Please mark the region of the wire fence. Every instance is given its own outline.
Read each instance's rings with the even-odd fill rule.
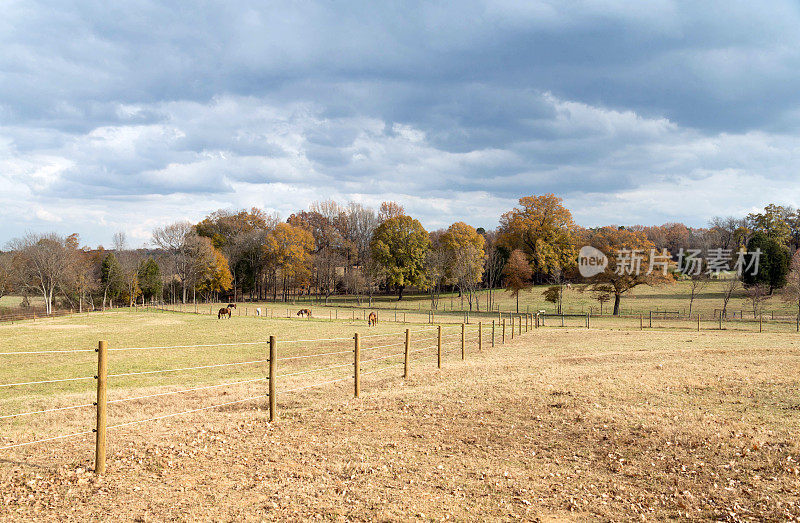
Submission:
[[[272,336],[267,340],[232,343],[167,345],[127,347],[110,347],[101,341],[96,349],[81,349],[77,348],[34,351],[12,351],[0,353],[1,357],[11,358],[18,355],[67,356],[77,353],[97,352],[97,374],[0,384],[2,388],[14,389],[66,382],[93,381],[97,390],[96,401],[26,410],[0,415],[0,420],[20,420],[35,416],[85,409],[94,411],[94,428],[24,441],[11,441],[8,436],[0,438],[0,450],[9,450],[63,439],[94,435],[96,447],[95,469],[99,474],[105,471],[106,431],[263,399],[268,399],[270,421],[277,418],[277,399],[280,395],[350,381],[355,385],[354,395],[358,396],[361,377],[403,367],[403,376],[408,377],[412,364],[437,358],[437,366],[441,367],[443,357],[459,351],[463,360],[467,350],[483,350],[483,334],[491,332],[493,347],[495,327],[461,325],[437,325],[385,333],[359,334],[349,337],[279,340]],[[124,351],[176,351],[183,349],[264,346],[269,347],[269,358],[199,365],[170,366],[163,368],[108,372],[109,359],[114,365],[114,354]],[[183,373],[194,376],[200,371],[251,367],[258,375],[236,380],[168,390],[159,390],[150,393],[107,398],[107,390],[116,391],[115,380],[133,377],[150,377]],[[221,389],[259,392],[247,387],[266,382],[267,392],[248,395],[244,398],[204,405],[163,414],[157,412],[140,419],[108,422],[107,406],[138,402],[136,413],[146,413],[160,406],[146,400],[183,395],[203,402],[210,398],[193,394]],[[296,381],[310,375],[319,376],[318,381],[308,382]],[[155,383],[155,387],[175,387],[176,383]],[[127,416],[130,412],[116,414],[112,408],[112,416]],[[298,350],[309,350],[314,352],[297,354]],[[361,359],[362,351],[370,357]],[[285,385],[279,391],[277,384]]]

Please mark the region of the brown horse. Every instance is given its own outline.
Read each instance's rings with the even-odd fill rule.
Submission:
[[[218,314],[218,319],[221,319],[222,317],[227,315],[228,319],[230,319],[231,315],[231,307],[229,306],[224,308],[219,309]]]
[[[377,325],[378,317],[376,313],[371,311],[368,317],[368,326],[373,326]]]
[[[305,317],[309,318],[313,315],[310,309],[302,309],[298,311],[296,315],[301,317]]]

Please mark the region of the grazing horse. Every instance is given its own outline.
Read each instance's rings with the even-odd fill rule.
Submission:
[[[218,314],[218,319],[221,319],[222,317],[227,315],[228,319],[230,319],[231,315],[231,307],[229,306],[224,308],[219,309]]]
[[[231,309],[235,309],[236,308],[236,304],[235,303],[231,303],[227,305],[227,308]]]
[[[378,317],[376,313],[371,311],[368,317],[368,326],[373,326],[377,325]]]
[[[301,317],[305,317],[309,318],[313,315],[310,309],[302,309],[298,311],[296,315]]]

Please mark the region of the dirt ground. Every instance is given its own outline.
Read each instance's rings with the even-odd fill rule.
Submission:
[[[82,520],[102,519],[144,521],[197,520],[513,520],[660,520],[664,519],[783,520],[800,518],[800,394],[800,337],[714,333],[623,333],[606,331],[541,329],[479,354],[472,352],[463,363],[452,355],[440,372],[433,361],[414,363],[411,379],[404,381],[393,371],[364,376],[361,398],[353,400],[349,381],[279,396],[280,420],[269,425],[262,401],[109,431],[109,472],[100,479],[91,472],[92,438],[63,440],[0,457],[0,518],[4,520]]]

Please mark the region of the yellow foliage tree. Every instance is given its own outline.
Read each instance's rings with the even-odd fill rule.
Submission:
[[[485,241],[483,236],[479,234],[475,228],[463,222],[458,222],[451,225],[441,237],[441,241],[447,255],[448,265],[447,276],[455,282],[462,294],[467,293],[469,304],[471,311],[473,303],[473,297],[478,285],[482,280],[485,261]]]
[[[197,290],[204,294],[215,293],[230,290],[233,282],[233,277],[229,267],[227,258],[217,249],[212,247],[212,260],[203,276],[198,284]]]
[[[574,241],[575,226],[570,211],[563,206],[562,199],[552,194],[524,197],[519,200],[520,206],[502,215],[500,221],[500,243],[509,252],[519,248],[524,252],[532,268],[534,278],[540,281],[558,271],[567,271],[575,266],[577,257]]]
[[[280,223],[269,232],[266,237],[264,248],[267,255],[269,265],[276,275],[280,275],[283,279],[283,287],[284,299],[288,298],[289,287],[303,287],[309,285],[311,276],[311,254],[314,249],[315,244],[313,236],[308,230],[285,223]]]

